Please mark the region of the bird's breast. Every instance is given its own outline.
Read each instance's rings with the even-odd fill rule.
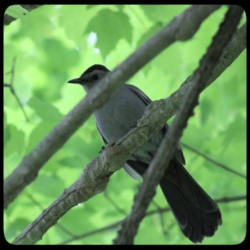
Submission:
[[[118,140],[123,136],[135,125],[137,120],[141,118],[144,112],[146,105],[138,98],[132,93],[128,95],[121,93],[117,92],[108,100],[109,101],[105,104],[94,113],[97,125],[103,137],[108,141],[113,139]]]

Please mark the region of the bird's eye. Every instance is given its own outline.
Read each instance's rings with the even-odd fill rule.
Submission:
[[[98,74],[94,74],[92,77],[93,80],[98,80],[99,78]]]

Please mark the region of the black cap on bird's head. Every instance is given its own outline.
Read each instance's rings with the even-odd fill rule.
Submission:
[[[104,66],[99,64],[95,64],[93,65],[83,72],[82,75],[78,78],[73,79],[68,81],[68,83],[77,83],[81,84],[83,82],[87,79],[87,76],[91,75],[92,72],[109,72],[109,70]],[[98,79],[94,79],[92,80],[96,80]]]
[[[109,70],[104,66],[99,64],[95,64],[93,65],[86,70],[84,71],[82,75],[85,75],[90,73],[94,71],[94,70],[98,70],[102,71],[106,72],[104,71],[108,72]]]
[[[104,66],[99,64],[96,64],[86,69],[79,78],[72,79],[67,82],[70,83],[76,83],[82,85],[87,92],[91,87],[92,87],[94,83],[105,75],[105,74],[110,71]]]

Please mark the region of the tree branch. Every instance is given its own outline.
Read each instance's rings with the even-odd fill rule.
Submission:
[[[70,187],[53,203],[33,222],[12,242],[15,244],[32,244],[41,238],[44,233],[65,213],[79,202],[86,201],[94,195],[104,190],[107,184],[110,175],[116,170],[123,166],[123,164],[129,156],[132,153],[144,142],[148,139],[153,132],[155,126],[161,127],[155,124],[163,123],[172,116],[175,111],[168,112],[168,108],[171,104],[174,99],[176,108],[178,105],[178,99],[180,103],[183,93],[179,99],[177,91],[174,95],[171,96],[170,100],[161,101],[162,105],[160,110],[157,110],[158,116],[155,116],[154,121],[150,118],[150,122],[146,125],[143,125],[143,121],[148,119],[148,113],[146,113],[139,123],[142,125],[136,127],[134,132],[129,132],[120,145],[116,145],[113,147],[108,148],[103,152],[101,156],[96,158],[89,163],[84,170],[82,176]],[[191,82],[187,81],[184,87],[190,86]],[[234,60],[239,54],[235,54],[230,60]],[[76,107],[73,112],[76,116]],[[87,99],[89,102],[94,99]],[[95,94],[97,102],[98,97]]]
[[[215,66],[218,62],[225,46],[230,40],[234,34],[243,12],[243,8],[236,6],[229,6],[229,9],[226,14],[224,20],[221,24],[219,29],[207,51],[200,62],[198,69],[196,69],[193,75],[193,83],[189,86],[174,120],[165,136],[150,165],[143,177],[143,183],[139,187],[138,193],[135,195],[134,202],[131,212],[122,223],[121,228],[118,232],[117,237],[113,240],[114,244],[132,244],[135,236],[139,228],[140,223],[145,216],[146,210],[152,199],[155,193],[155,190],[159,182],[167,168],[170,161],[171,160],[176,149],[176,143],[180,138],[183,130],[186,126],[189,118],[193,113],[193,109],[198,103],[198,99],[199,95],[206,85],[206,81],[214,69]]]
[[[178,16],[174,18],[170,24],[165,27],[145,43],[118,67],[104,77],[101,81],[99,85],[94,87],[84,99],[54,128],[44,140],[40,142],[30,154],[24,157],[22,161],[16,169],[6,179],[4,183],[4,207],[6,208],[10,202],[12,202],[23,189],[27,185],[34,180],[41,168],[49,159],[89,117],[94,111],[105,103],[111,94],[148,62],[154,57],[174,42],[178,40],[183,40],[191,38],[198,29],[203,20],[207,18],[211,13],[221,6],[205,5],[207,6],[192,6]],[[142,144],[132,147],[132,150],[127,151],[126,154],[130,154],[134,152],[136,147],[138,148]],[[179,97],[179,102],[182,100]]]

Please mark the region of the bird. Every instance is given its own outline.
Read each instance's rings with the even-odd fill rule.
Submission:
[[[159,184],[173,214],[182,232],[188,239],[194,243],[202,242],[204,237],[212,237],[222,223],[222,218],[220,210],[217,204],[202,188],[193,178],[184,167],[185,163],[185,159],[179,142],[178,142],[172,159]],[[122,138],[135,125],[137,120],[141,118],[146,108],[151,101],[147,95],[134,85],[123,83],[111,96],[108,101],[94,112],[97,129],[103,140],[106,145],[115,140]],[[143,176],[155,154],[163,138],[169,127],[166,122],[163,128],[157,132],[134,153],[130,157],[127,161],[124,167],[125,171],[136,179],[136,175]],[[81,85],[87,94],[95,86],[99,84],[101,79],[110,71],[104,66],[100,64],[94,64],[83,72],[80,77],[68,81],[68,83]]]

